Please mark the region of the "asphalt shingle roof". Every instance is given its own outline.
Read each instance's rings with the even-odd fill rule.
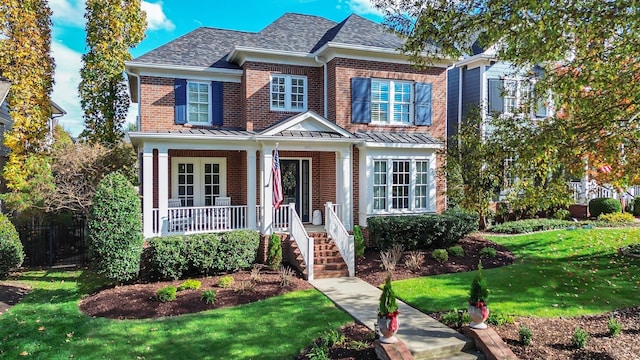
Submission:
[[[339,24],[323,17],[292,13],[286,13],[257,33],[236,31],[205,27],[201,27],[139,57],[133,60],[136,62],[163,65],[175,65],[239,69],[237,65],[226,61],[226,56],[237,46],[279,51],[305,52],[311,53],[319,49],[328,42],[375,47],[396,50],[402,45],[402,40],[394,34],[387,32],[383,26],[353,13]]]

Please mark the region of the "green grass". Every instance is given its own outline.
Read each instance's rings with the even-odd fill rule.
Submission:
[[[149,359],[187,358],[198,359],[291,359],[306,346],[328,329],[336,328],[352,321],[350,317],[338,309],[323,295],[315,290],[297,291],[251,304],[162,319],[136,320],[115,320],[100,318],[91,318],[79,312],[78,303],[80,297],[104,285],[90,274],[80,271],[34,271],[24,273],[14,280],[32,287],[32,291],[17,305],[0,317],[0,359]]]
[[[493,241],[509,248],[517,258],[514,264],[500,268],[483,270],[490,292],[488,303],[490,310],[513,315],[547,317],[570,316],[607,312],[616,309],[640,305],[640,259],[624,257],[617,253],[618,248],[640,241],[640,228],[620,229],[561,230],[524,235],[488,237]],[[441,311],[466,306],[470,285],[476,271],[396,281],[393,285],[397,297],[425,312]]]

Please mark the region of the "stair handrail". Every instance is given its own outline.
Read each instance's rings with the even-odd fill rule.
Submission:
[[[349,275],[351,277],[355,276],[355,260],[354,237],[348,233],[343,224],[334,210],[333,204],[330,202],[325,203],[325,229],[329,237],[333,240],[346,264],[348,269]]]
[[[314,278],[314,273],[313,269],[314,265],[314,238],[309,236],[305,229],[303,224],[296,210],[295,204],[291,203],[289,206],[289,231],[291,239],[293,239],[297,245],[303,258],[303,260],[307,270],[307,280],[312,281]]]

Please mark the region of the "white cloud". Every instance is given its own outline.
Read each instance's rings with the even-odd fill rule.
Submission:
[[[55,74],[55,82],[52,95],[52,100],[65,110],[67,114],[59,119],[62,126],[74,136],[76,136],[83,130],[83,122],[82,113],[78,91],[78,86],[80,82],[80,70],[82,66],[81,54],[71,49],[59,42],[52,42],[52,54],[55,60],[56,65]]]
[[[170,31],[175,29],[175,25],[166,16],[162,8],[162,2],[152,3],[146,1],[142,1],[141,6],[142,10],[146,12],[147,16],[147,26],[148,30],[168,30]]]
[[[78,90],[78,87],[81,80],[80,74],[80,70],[82,66],[81,53],[75,51],[69,48],[60,42],[52,42],[52,53],[56,63],[55,76],[55,82],[52,95],[52,100],[66,111],[65,115],[59,119],[61,125],[74,136],[78,136],[84,127],[84,123]],[[138,110],[137,104],[133,104],[130,108],[126,121],[128,123],[135,123]]]
[[[362,15],[372,14],[370,15],[384,16],[383,12],[376,8],[370,0],[347,0],[346,3],[349,7],[350,10],[357,14]]]
[[[84,28],[85,24],[84,12],[85,12],[85,0],[49,0],[49,6],[52,11],[52,20],[57,23],[83,28]]]

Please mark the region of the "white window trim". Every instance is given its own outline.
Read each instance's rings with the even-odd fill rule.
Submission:
[[[368,184],[368,189],[371,193],[368,213],[375,215],[414,214],[429,213],[435,212],[435,183],[436,179],[435,174],[435,155],[429,156],[421,156],[417,157],[405,156],[373,156],[368,163],[369,170],[373,173],[374,165],[375,161],[387,161],[387,171],[386,198],[386,209],[374,209],[373,196],[374,181],[372,175]],[[394,209],[392,206],[393,166],[393,161],[410,161],[409,209]],[[428,163],[427,176],[427,208],[416,208],[415,203],[416,173],[416,162],[422,162],[426,161]]]
[[[212,121],[212,99],[211,101],[212,93],[211,82],[204,81],[200,81],[188,80],[187,82],[186,107],[187,123],[195,125],[210,125]],[[192,121],[190,118],[189,103],[190,105],[189,96],[189,84],[199,84],[207,85],[208,89],[208,95],[207,99],[208,109],[207,122],[197,121]]]
[[[534,79],[518,77],[504,77],[499,79],[503,81],[503,84],[509,81],[516,81],[516,109],[520,109],[525,98],[522,93],[523,88],[523,84],[528,82],[532,88],[529,89],[533,89],[537,81]],[[542,118],[536,117],[537,107],[534,103],[532,107],[528,112],[507,112],[504,103],[504,94],[503,97],[503,104],[504,110],[501,116],[518,116],[523,117],[527,116],[534,121]],[[552,98],[550,94],[546,94],[545,99],[547,104],[546,107],[547,117],[553,116],[554,113],[552,103]],[[527,95],[530,96],[531,94]]]
[[[296,112],[303,112],[307,111],[308,103],[308,77],[301,75],[279,74],[271,74],[270,78],[269,87],[269,102],[271,111]],[[272,83],[274,78],[279,78],[281,77],[285,79],[285,103],[284,108],[276,107],[273,106],[272,95]],[[291,103],[292,88],[291,81],[293,79],[304,79],[303,109],[296,108],[292,108]]]
[[[387,82],[389,85],[389,95],[387,121],[374,121],[371,115],[371,124],[378,125],[407,126],[414,125],[415,121],[414,107],[415,101],[415,84],[413,81],[375,78],[371,79],[373,90],[373,82],[377,81],[380,82]],[[409,120],[407,123],[400,121],[393,121],[393,115],[394,113],[393,109],[395,90],[395,83],[410,84],[409,116]],[[371,95],[371,104],[374,103],[372,93]]]
[[[171,157],[171,193],[173,198],[178,198],[178,163],[194,163],[194,206],[204,206],[204,163],[218,163],[220,166],[220,196],[227,196],[227,158],[223,157]]]

